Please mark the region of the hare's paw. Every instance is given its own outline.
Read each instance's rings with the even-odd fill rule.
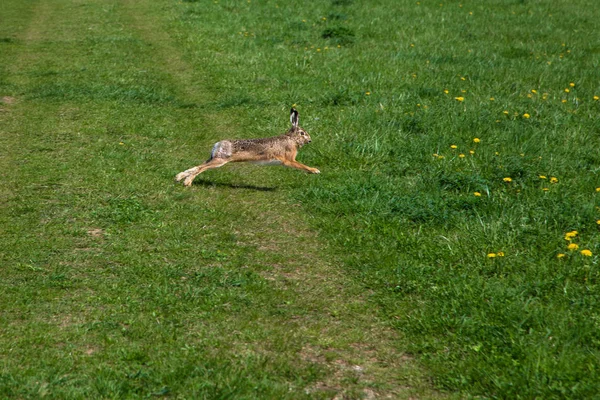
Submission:
[[[182,180],[188,176],[187,170],[176,175],[175,180],[178,182]]]
[[[320,174],[320,170],[315,168],[314,167],[311,171],[311,173],[316,174]]]
[[[188,187],[191,186],[195,177],[196,176],[192,175],[185,178],[184,182],[184,186]]]

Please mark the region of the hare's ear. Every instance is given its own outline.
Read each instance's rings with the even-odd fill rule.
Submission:
[[[294,108],[292,108],[291,111],[290,116],[290,120],[293,128],[297,128],[299,123],[299,116],[298,111]]]

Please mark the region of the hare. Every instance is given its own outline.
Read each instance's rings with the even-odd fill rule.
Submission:
[[[207,170],[220,167],[229,162],[249,162],[264,165],[281,165],[306,171],[315,174],[319,174],[320,170],[305,165],[295,160],[298,149],[307,143],[311,143],[311,138],[308,133],[299,127],[299,112],[292,107],[290,115],[290,119],[292,126],[284,135],[266,138],[239,140],[222,140],[213,145],[210,158],[202,164],[179,173],[176,177],[176,181],[184,181],[184,186],[190,186],[197,175]]]

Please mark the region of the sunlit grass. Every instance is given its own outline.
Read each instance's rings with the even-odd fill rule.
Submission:
[[[18,375],[15,361],[0,372],[5,395],[42,396],[49,388],[82,398],[182,394],[276,398],[318,396],[302,390],[329,376],[324,365],[294,359],[302,345],[350,348],[366,327],[358,324],[345,341],[322,334],[330,320],[321,316],[307,332],[277,324],[313,319],[311,301],[326,308],[335,290],[317,293],[297,305],[287,289],[274,288],[264,275],[297,259],[303,248],[287,236],[282,245],[298,253],[264,251],[259,244],[277,230],[261,230],[261,206],[276,216],[277,204],[306,214],[314,230],[343,263],[342,272],[373,301],[357,307],[357,315],[381,312],[398,333],[397,348],[411,351],[431,375],[436,388],[461,395],[503,398],[588,398],[599,393],[600,122],[600,47],[595,41],[600,9],[583,1],[514,1],[462,2],[323,0],[299,4],[274,1],[172,1],[152,5],[155,14],[195,73],[184,85],[162,67],[178,60],[150,55],[158,51],[142,32],[122,30],[132,25],[132,16],[115,1],[98,6],[59,4],[73,16],[47,39],[34,22],[28,30],[23,27],[32,10],[8,13],[19,35],[0,25],[1,93],[17,98],[27,114],[19,117],[2,110],[3,142],[11,151],[3,160],[3,235],[6,293],[14,314],[2,316],[16,339],[2,337],[7,349],[20,344],[10,360],[37,360]],[[205,174],[197,187],[187,191],[171,183],[174,174],[205,158],[219,133],[238,138],[277,135],[289,126],[285,115],[294,103],[300,112],[300,122],[314,140],[300,152],[298,159],[323,171],[317,178],[287,171],[225,168]],[[252,239],[230,229],[241,221],[259,232]],[[345,309],[343,328],[352,327],[353,309]],[[251,206],[240,209],[221,204],[240,200]],[[298,270],[312,264],[310,257],[299,261]],[[265,348],[247,347],[249,343],[266,343]]]
[[[341,2],[314,2],[300,9],[276,2],[246,3],[219,1],[208,7],[192,4],[176,9],[181,38],[191,42],[189,57],[213,64],[213,84],[229,107],[231,95],[245,100],[235,104],[243,118],[258,127],[286,106],[295,102],[315,143],[301,156],[324,171],[322,177],[295,191],[319,230],[345,254],[348,271],[375,291],[391,322],[408,336],[413,350],[432,371],[440,387],[493,397],[586,397],[598,391],[598,304],[599,199],[596,190],[600,165],[598,130],[598,46],[585,38],[593,35],[597,13],[582,2],[417,2],[413,1]],[[562,236],[573,229],[581,232],[570,251]],[[351,37],[347,42],[333,41],[334,33]],[[218,57],[204,49],[221,49]]]

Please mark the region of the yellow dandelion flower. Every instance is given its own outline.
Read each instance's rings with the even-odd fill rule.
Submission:
[[[523,116],[524,118],[529,119],[531,117],[530,114],[526,113],[524,113]]]
[[[461,154],[463,153],[459,154],[459,158],[465,158],[465,154]]]
[[[452,149],[457,149],[457,145],[454,145],[454,144],[449,147]]]
[[[495,98],[494,97],[490,97],[490,101],[495,101]]]
[[[489,258],[495,258],[497,256],[496,253],[488,253],[487,256]]]
[[[445,89],[442,91],[446,94],[447,94],[450,92],[446,89]]]
[[[570,90],[569,88],[565,88],[564,90],[567,94],[568,92],[569,94]]]
[[[446,157],[442,155],[441,155],[437,158],[439,159],[443,159]]]
[[[597,192],[600,192],[600,187],[598,187],[594,190]]]
[[[591,257],[592,256],[592,252],[588,249],[583,249],[585,250],[581,250],[580,254],[587,257]]]
[[[594,97],[593,95],[593,100],[597,101],[600,100],[600,97],[596,95]]]
[[[568,250],[570,251],[574,251],[578,249],[580,247],[575,243],[570,243],[567,247]]]
[[[475,197],[481,197],[481,193],[479,192],[475,192],[473,193]]]
[[[560,258],[558,259],[565,257],[565,254],[563,253],[559,253],[558,255],[557,253],[557,258]]]
[[[476,143],[480,143],[481,140],[480,139],[476,137],[476,138],[473,139],[473,142]]]
[[[439,156],[436,152],[435,154],[434,152],[433,157],[439,157]]]
[[[469,154],[471,155],[475,154],[475,151],[473,150],[469,150]]]
[[[545,187],[541,189],[544,191],[549,191],[549,188]]]
[[[563,103],[567,103],[567,101],[568,100],[564,99],[560,101]]]
[[[504,110],[503,113],[505,115],[509,115],[509,112],[506,110]]]
[[[501,251],[499,251],[498,253],[497,251],[497,256],[500,257],[504,257],[505,255],[505,253]]]
[[[530,91],[534,94],[538,93],[537,92],[537,90],[533,89]]]
[[[503,178],[503,181],[508,183],[512,182],[512,178],[508,177],[504,177],[506,178]]]
[[[600,220],[597,220],[596,222],[599,226],[600,224]]]
[[[578,235],[578,231],[574,230],[574,231],[567,232],[565,235],[565,240],[567,240],[569,241]]]
[[[459,78],[463,81],[464,81],[467,79],[464,77]]]
[[[539,178],[542,179],[546,179],[548,178],[544,175],[539,175]]]
[[[369,96],[370,94],[371,96],[371,92],[367,92],[369,91],[365,92],[365,95]]]
[[[558,183],[558,179],[555,177],[551,177],[550,180],[551,183]]]
[[[464,101],[464,97],[462,96],[458,96],[460,97],[455,97],[455,101],[456,100],[460,102],[463,102]]]
[[[574,87],[575,85],[576,84],[572,82],[568,85],[571,87]]]

